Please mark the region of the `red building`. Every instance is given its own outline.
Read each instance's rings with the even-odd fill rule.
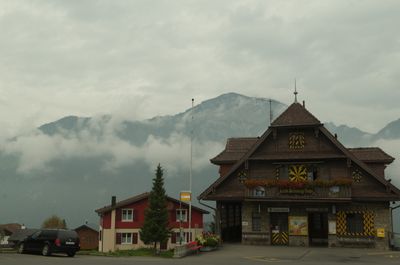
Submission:
[[[119,250],[134,249],[147,246],[140,240],[139,231],[144,222],[145,210],[148,206],[148,201],[149,193],[144,193],[139,195],[131,197],[122,201],[116,202],[115,197],[112,197],[111,203],[112,204],[96,210],[100,217],[99,246],[99,251],[105,252]],[[192,233],[189,232],[189,205],[173,198],[167,196],[167,207],[169,214],[169,226],[173,232],[170,239],[161,248],[168,249],[173,248],[175,244],[184,243],[193,240],[195,236],[202,233],[203,229],[203,214],[208,214],[208,212],[192,205],[192,218],[191,223],[192,229]],[[180,235],[181,228],[183,232],[181,239]]]

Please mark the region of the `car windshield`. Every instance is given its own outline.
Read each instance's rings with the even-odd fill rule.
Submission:
[[[35,239],[36,238],[40,235],[41,231],[37,231],[31,235],[31,238]]]

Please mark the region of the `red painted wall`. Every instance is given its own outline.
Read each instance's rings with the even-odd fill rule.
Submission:
[[[148,200],[144,198],[144,200],[116,209],[116,228],[140,228],[143,226],[145,209],[146,209],[148,204]],[[176,209],[179,209],[179,203],[168,201],[169,223],[169,228],[180,228],[180,223],[176,221]],[[192,208],[192,228],[203,228],[203,214],[200,212]],[[132,222],[122,222],[122,209],[130,209],[128,208],[134,209],[134,218]],[[111,229],[111,212],[107,212],[100,220],[100,224],[103,220],[103,225],[102,225],[104,229]],[[189,228],[189,221],[185,222],[182,222],[182,228]],[[181,208],[188,209],[188,206]]]
[[[192,228],[203,228],[203,214],[200,212],[192,208]],[[180,226],[180,222],[176,222],[176,209],[179,209],[179,204],[174,204],[174,208],[168,212],[170,212],[170,227],[177,228],[181,227]],[[182,209],[187,209],[187,222],[182,222],[182,228],[189,228],[189,208],[187,205],[186,207],[182,207]]]
[[[140,201],[130,205],[127,205],[121,208],[116,209],[116,228],[140,228],[143,226],[144,218],[144,212],[147,206],[147,199]],[[132,222],[122,222],[121,217],[122,219],[122,209],[134,209],[134,214],[133,212],[134,217]]]
[[[111,212],[108,212],[104,214],[100,219],[100,224],[103,228],[104,229],[110,229],[111,227]]]

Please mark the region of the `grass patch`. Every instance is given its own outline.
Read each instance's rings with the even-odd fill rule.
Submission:
[[[119,250],[112,252],[101,252],[94,250],[83,250],[78,252],[77,254],[80,255],[104,256],[113,257],[120,257],[137,256],[158,257],[168,258],[172,258],[174,253],[174,251],[173,250],[163,251],[158,255],[154,255],[154,249],[150,248],[139,248],[141,249],[131,250]]]

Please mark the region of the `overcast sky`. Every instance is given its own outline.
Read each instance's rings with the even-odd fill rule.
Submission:
[[[131,119],[139,119],[180,112],[188,108],[192,97],[198,102],[229,92],[235,92],[250,96],[271,97],[289,105],[293,100],[293,79],[297,78],[299,97],[319,119],[358,127],[369,132],[375,132],[391,121],[400,118],[400,73],[400,15],[400,1],[320,1],[251,1],[188,1],[98,1],[14,1],[1,0],[0,5],[0,115],[1,135],[8,137],[67,115],[90,116],[107,113],[118,115]]]

